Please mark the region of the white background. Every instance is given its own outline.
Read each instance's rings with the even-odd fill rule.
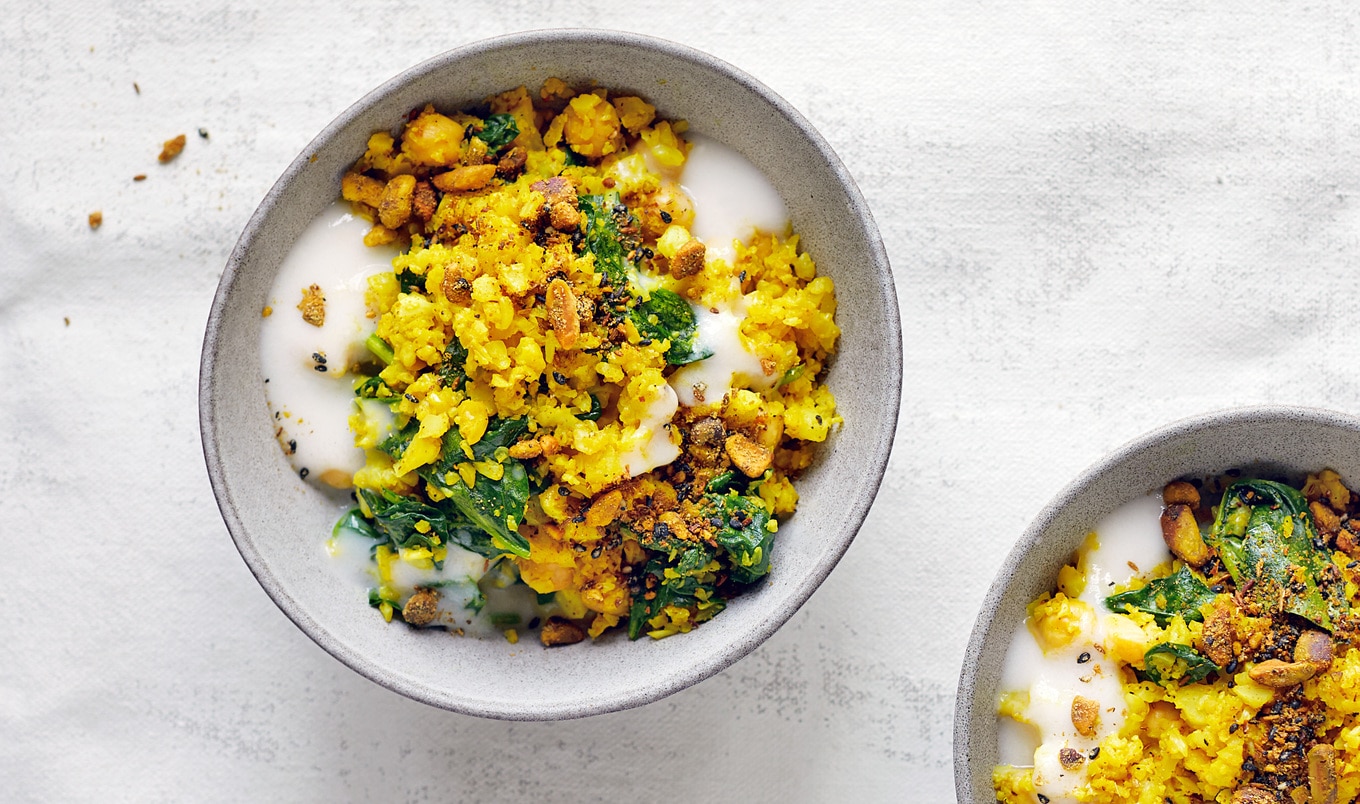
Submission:
[[[713,4],[330,0],[247,4],[3,0],[0,5],[0,371],[0,782],[5,800],[192,801],[264,800],[947,801],[953,799],[950,736],[955,684],[968,633],[986,588],[1025,523],[1079,470],[1125,440],[1179,417],[1237,403],[1293,402],[1360,411],[1355,281],[1360,239],[1360,7],[1348,2],[1191,4],[1168,0],[1109,3],[860,2],[843,6],[734,0]],[[378,83],[431,55],[485,36],[547,26],[603,26],[662,36],[708,51],[757,77],[803,112],[838,151],[874,210],[893,264],[904,322],[906,381],[895,451],[877,504],[839,568],[794,619],[757,652],[701,685],[639,710],[565,723],[509,724],[453,715],[407,701],[354,674],[314,646],[267,599],[234,549],[212,500],[198,439],[196,381],[203,326],[224,261],[249,215],[285,166],[328,121]],[[177,162],[156,164],[161,141],[185,131],[191,138]],[[98,208],[105,225],[91,232],[85,216]]]

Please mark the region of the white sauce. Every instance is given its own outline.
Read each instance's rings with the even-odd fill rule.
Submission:
[[[635,477],[667,464],[679,457],[682,449],[672,441],[669,424],[678,409],[679,404],[676,392],[669,386],[661,386],[656,396],[649,401],[647,411],[639,425],[630,447],[619,459],[628,478]]]
[[[696,348],[713,350],[711,357],[682,367],[672,374],[669,381],[681,404],[690,407],[705,403],[717,403],[735,387],[767,388],[773,385],[775,378],[764,375],[758,358],[747,346],[740,333],[740,327],[745,318],[744,306],[740,302],[729,309],[718,309],[716,313],[709,309],[695,308],[696,322],[698,326]]]
[[[784,201],[767,177],[737,151],[703,135],[687,133],[686,137],[692,145],[679,181],[695,207],[695,220],[691,233],[705,243],[708,259],[720,258],[731,264],[735,257],[734,241],[746,241],[758,231],[782,234],[788,226],[789,216]]]
[[[1035,728],[1028,728],[1002,717],[999,732],[999,751],[1001,763],[1033,767],[1035,788],[1053,803],[1076,802],[1071,793],[1085,781],[1085,763],[1075,771],[1064,770],[1058,760],[1059,751],[1067,746],[1087,755],[1108,735],[1118,731],[1126,715],[1117,663],[1104,655],[1104,599],[1136,575],[1142,575],[1171,559],[1160,533],[1161,497],[1156,494],[1137,498],[1108,515],[1095,528],[1099,547],[1085,555],[1086,585],[1078,599],[1090,606],[1095,616],[1090,621],[1090,630],[1064,648],[1045,653],[1023,622],[1011,640],[1000,684],[1001,691],[1029,691],[1029,705],[1024,714]],[[1093,737],[1080,736],[1071,722],[1072,698],[1079,695],[1097,702],[1101,711],[1099,724]],[[1084,652],[1090,654],[1090,662],[1077,661]]]
[[[306,228],[284,260],[266,302],[273,314],[263,319],[261,330],[261,361],[269,403],[283,432],[279,440],[286,445],[295,440],[296,452],[289,457],[296,470],[307,469],[309,480],[345,478],[364,465],[364,453],[356,447],[347,419],[354,410],[354,397],[348,367],[367,355],[363,342],[373,331],[376,321],[367,317],[364,297],[368,276],[390,269],[397,250],[391,247],[368,248],[362,241],[371,224],[350,214],[348,204],[337,202],[326,209]],[[297,308],[304,288],[317,284],[325,297],[325,321],[319,328],[304,321]],[[326,357],[325,372],[316,371],[315,353]]]

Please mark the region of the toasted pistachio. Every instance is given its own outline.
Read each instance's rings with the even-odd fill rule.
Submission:
[[[1200,496],[1198,490],[1190,483],[1183,481],[1173,481],[1165,486],[1162,493],[1164,505],[1186,505],[1193,509],[1198,507],[1200,503]]]
[[[548,316],[559,345],[564,349],[574,348],[581,331],[575,295],[566,281],[559,278],[553,280],[549,285],[546,298]]]
[[[1328,633],[1309,629],[1301,634],[1294,649],[1293,656],[1295,662],[1303,662],[1315,665],[1318,672],[1322,671],[1330,667],[1334,655],[1332,640]]]
[[[1285,688],[1302,683],[1315,675],[1318,668],[1311,663],[1298,661],[1292,662],[1286,662],[1272,659],[1257,664],[1250,668],[1248,672],[1251,678],[1262,685],[1277,689]]]
[[[1279,800],[1271,790],[1259,785],[1249,784],[1237,789],[1232,795],[1231,804],[1278,804]]]
[[[395,176],[385,184],[378,207],[379,217],[382,225],[390,229],[397,229],[404,225],[411,217],[414,191],[417,183],[414,176],[404,174]]]
[[[1099,704],[1095,701],[1079,695],[1074,697],[1071,707],[1071,720],[1078,733],[1086,737],[1094,736],[1099,720]]]
[[[581,627],[570,621],[559,617],[550,617],[544,624],[540,631],[540,641],[544,646],[549,647],[579,643],[585,638],[585,633]]]
[[[429,625],[436,618],[438,611],[438,593],[433,590],[421,588],[417,590],[408,600],[402,610],[402,617],[408,624],[419,627]]]
[[[1064,748],[1059,751],[1059,761],[1063,768],[1070,771],[1079,768],[1084,763],[1086,756],[1077,750],[1072,748]]]
[[[1336,804],[1338,793],[1338,782],[1336,768],[1336,751],[1331,745],[1319,744],[1312,747],[1307,753],[1310,800],[1311,804]]]
[[[1161,514],[1161,526],[1164,540],[1169,550],[1177,557],[1189,564],[1198,567],[1205,563],[1210,557],[1210,552],[1202,537],[1193,512],[1187,505],[1178,503],[1167,506]]]
[[[622,493],[618,488],[597,496],[592,502],[586,513],[585,523],[592,527],[603,527],[614,521],[623,507],[623,500]]]
[[[773,455],[770,450],[739,433],[729,435],[725,442],[726,451],[735,466],[749,477],[755,478],[761,475],[770,467]]]
[[[1341,524],[1338,514],[1325,503],[1318,499],[1309,503],[1309,509],[1320,533],[1324,535],[1335,535],[1340,530]]]

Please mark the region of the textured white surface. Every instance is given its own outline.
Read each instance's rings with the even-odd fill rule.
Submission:
[[[7,800],[181,801],[186,800],[951,800],[950,721],[959,663],[976,608],[1012,541],[1055,491],[1109,448],[1173,418],[1231,404],[1286,401],[1360,410],[1352,293],[1360,247],[1360,8],[1348,2],[1220,4],[1212,11],[1156,0],[1103,4],[860,3],[843,8],[730,0],[710,8],[615,2],[457,2],[135,3],[5,0],[0,18],[0,244],[0,377],[0,538],[7,578],[0,590],[0,774]],[[555,24],[620,28],[665,37],[705,50],[751,73],[797,106],[837,149],[874,209],[895,269],[903,314],[907,372],[898,442],[879,500],[854,546],[821,590],[772,641],[724,673],[672,698],[630,712],[559,724],[508,724],[456,716],[409,702],[351,673],[296,631],[253,581],[216,515],[198,444],[195,386],[202,329],[222,265],[247,217],[283,168],[326,122],[380,81],[427,57],[475,38]],[[186,152],[168,167],[155,163],[162,139],[189,133]],[[92,233],[84,221],[97,208],[106,222]]]

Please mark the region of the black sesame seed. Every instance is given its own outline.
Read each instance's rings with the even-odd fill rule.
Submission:
[[[653,343],[653,339],[649,338],[644,338],[639,341],[639,346],[648,346]]]
[[[1092,658],[1090,652],[1083,652],[1077,657],[1077,662],[1080,664],[1088,663]]]
[[[1095,760],[1099,756],[1100,752],[1100,747],[1096,746],[1088,755],[1088,759]]]
[[[312,354],[312,357],[315,362],[322,364],[327,364],[327,359],[322,353],[317,352]]]
[[[1038,799],[1041,804],[1050,804],[1050,799],[1043,794],[1037,794]]]
[[[539,626],[541,621],[539,617],[535,616],[530,621],[528,625],[528,629],[533,629]]]
[[[660,217],[662,221],[668,224],[672,222],[673,219],[670,213],[663,210],[660,213]]]
[[[300,478],[304,479],[310,474],[310,470],[306,467],[300,468],[299,474]]]
[[[1234,733],[1239,729],[1239,724],[1234,722],[1234,723],[1230,724],[1229,729],[1230,734]]]
[[[559,384],[566,384],[568,379],[565,374],[555,370],[552,374],[554,380]]]
[[[203,127],[199,127],[197,132],[200,137],[205,140],[209,138],[209,133],[207,129]]]
[[[560,496],[569,496],[571,492],[569,489],[563,486],[558,486],[558,492]]]
[[[597,545],[591,552],[591,559],[598,559],[602,553],[603,545]]]
[[[316,364],[313,369],[324,374],[327,370],[327,366],[324,364]]]

